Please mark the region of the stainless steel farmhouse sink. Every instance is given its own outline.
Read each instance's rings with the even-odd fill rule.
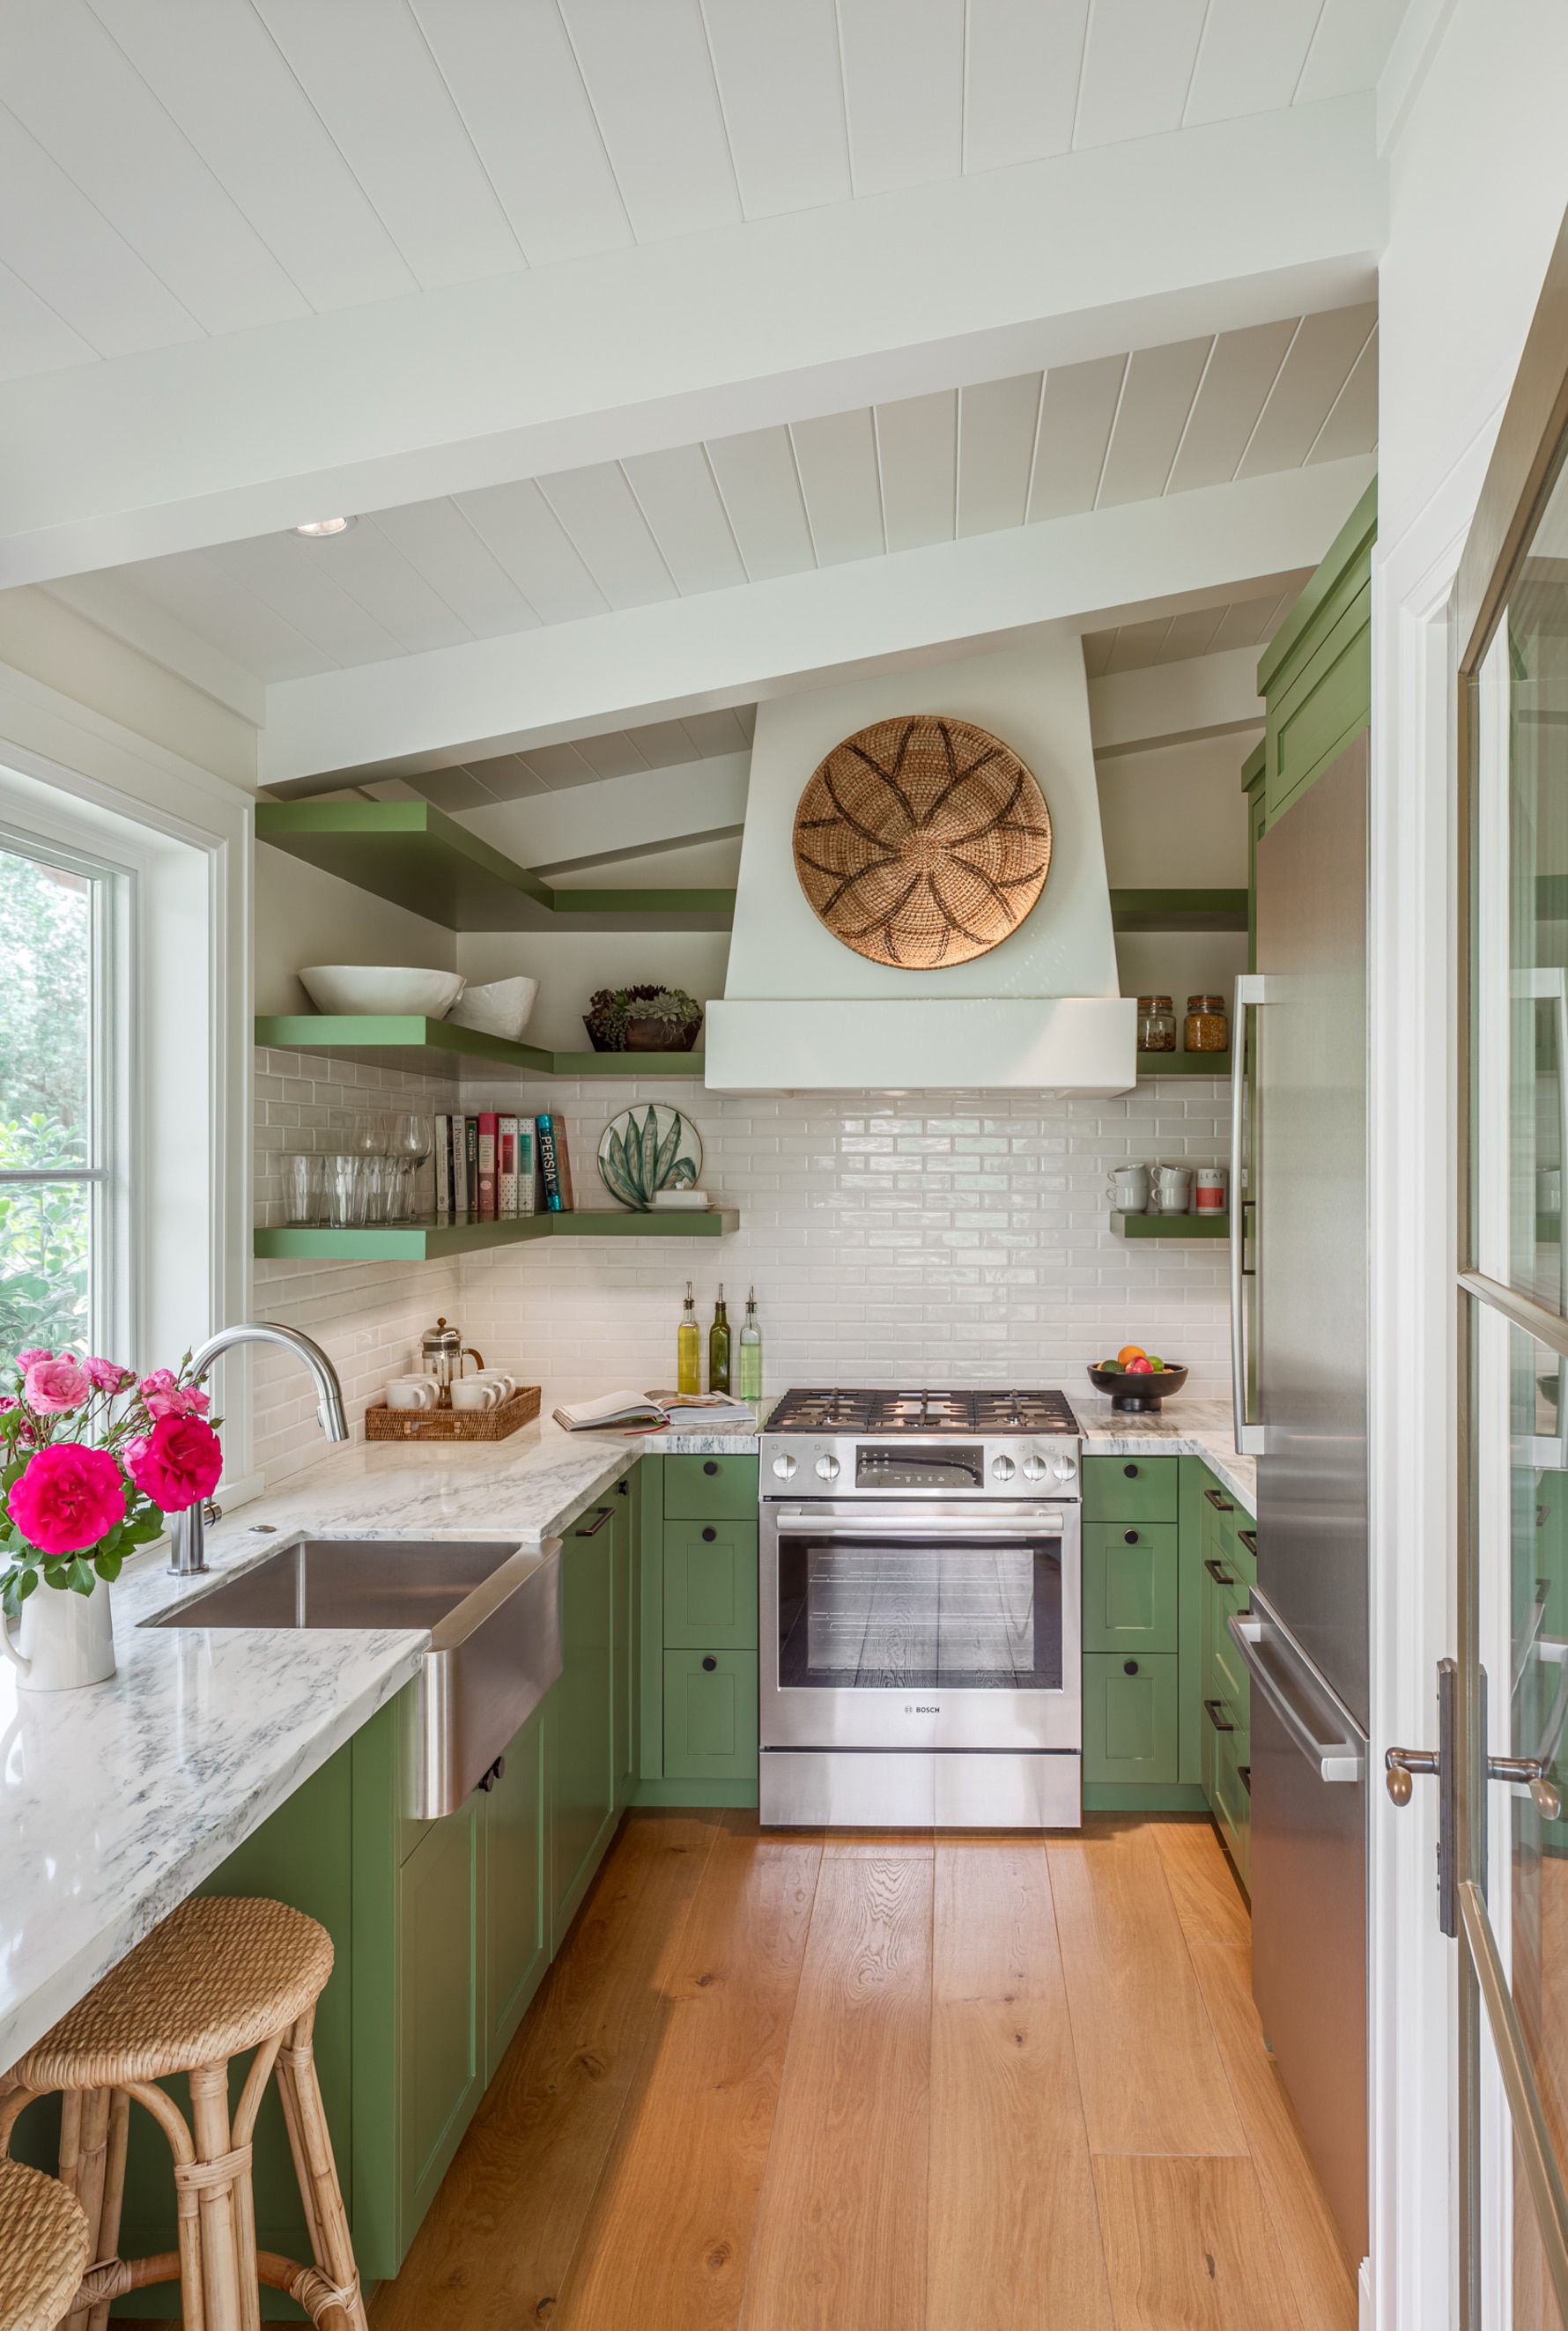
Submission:
[[[432,1640],[417,1672],[412,1720],[404,1728],[404,1806],[413,1818],[432,1819],[452,1812],[489,1774],[494,1762],[562,1671],[560,1542],[552,1538],[534,1546],[511,1540],[300,1537],[288,1541],[264,1560],[143,1623],[150,1627],[213,1630],[430,1630]]]

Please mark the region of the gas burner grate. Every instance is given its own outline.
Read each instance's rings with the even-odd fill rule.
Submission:
[[[1016,1433],[1078,1433],[1078,1422],[1064,1394],[1057,1391],[882,1391],[868,1389],[796,1388],[784,1394],[768,1417],[767,1432],[937,1435],[963,1432],[997,1437]]]

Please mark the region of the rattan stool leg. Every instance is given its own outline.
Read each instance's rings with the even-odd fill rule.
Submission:
[[[240,2262],[234,2204],[234,2167],[231,2154],[228,2061],[224,2060],[190,2071],[191,2126],[196,2158],[184,2176],[197,2193],[202,2289],[205,2313],[205,2331],[247,2331],[241,2298],[241,2277],[254,2275],[253,2257]],[[243,2173],[249,2175],[248,2148]]]
[[[124,2191],[124,2183],[128,2132],[129,2098],[122,2089],[110,2090],[100,2216],[93,2258],[96,2262],[118,2257]],[[110,2304],[106,2298],[94,2305],[86,2316],[87,2331],[107,2331]]]
[[[100,2088],[65,2097],[62,2105],[60,2174],[62,2182],[74,2193],[87,2219],[90,2239],[90,2263],[99,2262],[111,2253],[119,2231],[105,2238],[105,2211],[111,2089]],[[87,2331],[89,2312],[79,2308],[69,2315],[64,2331]]]
[[[339,2297],[337,2303],[309,2309],[318,2324],[337,2314],[351,2331],[369,2331],[314,2060],[312,2040],[314,2007],[294,2024],[278,2060],[279,2088],[316,2264]]]

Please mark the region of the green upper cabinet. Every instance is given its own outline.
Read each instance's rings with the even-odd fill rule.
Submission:
[[[1262,785],[1265,825],[1270,825],[1371,722],[1371,557],[1376,531],[1376,481],[1360,500],[1259,662],[1259,690],[1267,706]]]

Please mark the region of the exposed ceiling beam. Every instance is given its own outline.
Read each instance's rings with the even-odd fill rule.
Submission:
[[[1368,455],[1090,512],[828,568],[271,686],[259,749],[261,784],[288,788],[330,773],[397,774],[439,750],[451,761],[591,735],[690,710],[733,706],[818,683],[824,675],[963,652],[1043,623],[1089,629],[1126,604],[1233,585],[1317,562],[1373,474]]]
[[[1253,645],[1103,676],[1088,682],[1089,714],[1097,761],[1152,749],[1177,741],[1231,733],[1260,725],[1265,709],[1256,689],[1260,650]]]
[[[643,771],[464,812],[461,822],[481,839],[534,870],[545,874],[736,832],[744,820],[751,755],[738,752],[670,768]]]
[[[280,528],[313,517],[380,508],[594,461],[1347,303],[1372,296],[1387,212],[1369,93],[1214,124],[923,186],[17,380],[0,389],[0,585],[41,580]]]

